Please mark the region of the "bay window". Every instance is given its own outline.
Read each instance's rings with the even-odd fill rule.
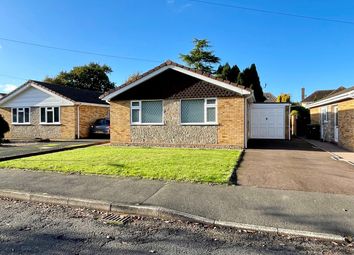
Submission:
[[[15,124],[30,124],[30,108],[28,107],[24,107],[22,108],[12,108],[12,123]]]
[[[60,124],[60,108],[58,107],[41,107],[40,110],[40,124]]]
[[[181,100],[181,124],[187,124],[191,125],[196,124],[196,125],[201,124],[217,124],[217,100],[214,98],[208,98],[206,99],[189,99]]]
[[[151,124],[149,125],[158,124],[163,124],[163,101],[161,100],[153,100],[143,101],[139,100],[141,101],[131,101],[131,124]]]

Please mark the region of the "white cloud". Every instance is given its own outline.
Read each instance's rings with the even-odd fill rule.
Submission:
[[[171,5],[172,11],[173,9],[176,13],[180,13],[182,12],[186,9],[192,6],[192,4],[190,3],[182,4],[178,3],[177,4],[175,0],[166,0],[166,2],[170,7]]]
[[[0,91],[4,92],[5,93],[9,93],[16,89],[18,86],[13,84],[2,84],[4,85],[0,85]]]

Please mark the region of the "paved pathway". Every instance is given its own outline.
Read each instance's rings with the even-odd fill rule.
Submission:
[[[250,142],[249,147],[246,151],[242,162],[237,172],[237,183],[243,186],[248,186],[279,189],[330,193],[354,195],[354,166],[342,161],[334,160],[330,154],[301,139],[295,139],[291,141],[275,141],[261,140]]]
[[[318,140],[310,140],[306,139],[306,141],[331,154],[338,158],[339,160],[344,161],[354,166],[354,153],[339,147],[331,143],[327,142],[322,142]]]
[[[112,177],[81,175],[71,175],[49,172],[14,170],[0,169],[0,189],[9,189],[30,192],[43,193],[87,199],[94,199],[117,203],[151,205],[159,206],[216,220],[283,228],[306,231],[310,231],[344,235],[349,234],[354,235],[354,196],[308,192],[289,191],[235,186],[183,183]]]

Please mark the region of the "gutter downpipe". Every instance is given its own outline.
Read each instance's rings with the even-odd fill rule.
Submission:
[[[289,117],[288,126],[288,134],[289,132],[288,136],[289,134],[288,139],[290,142],[291,138],[291,104],[288,105],[289,109],[289,113],[288,116],[289,114],[288,119]]]
[[[249,113],[248,108],[248,99],[252,98],[253,96],[254,98],[253,91],[249,96],[245,97],[245,101],[244,114],[245,117],[244,118],[245,121],[244,126],[244,145],[245,149],[247,148],[248,140],[248,111]]]

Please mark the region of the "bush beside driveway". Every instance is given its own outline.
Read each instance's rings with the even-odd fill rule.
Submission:
[[[197,149],[175,148],[152,148],[130,147],[100,146],[94,146],[88,148],[62,152],[8,161],[4,162],[0,162],[0,168],[11,168],[66,172],[72,172],[88,174],[94,174],[139,177],[154,179],[188,181],[218,183],[227,183],[235,165],[240,155],[240,151],[236,150],[218,149]]]

